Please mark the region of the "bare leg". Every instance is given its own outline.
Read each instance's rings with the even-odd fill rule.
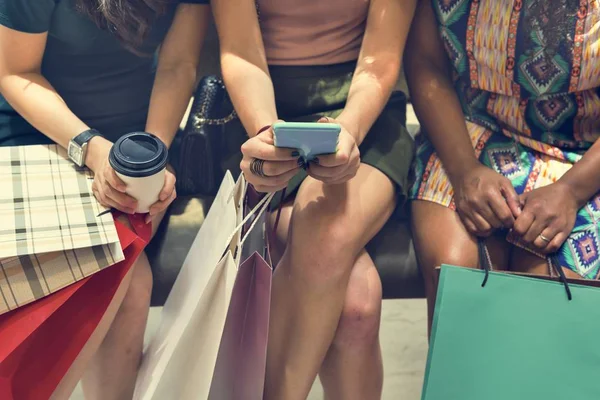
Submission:
[[[432,202],[424,201],[413,201],[412,206],[412,228],[413,238],[420,267],[423,273],[428,304],[428,312],[429,332],[431,332],[438,282],[438,274],[435,269],[444,264],[474,268],[478,268],[478,256],[477,239],[467,232],[456,212],[448,208]],[[495,269],[503,270],[507,268],[510,251],[510,246],[502,237],[491,237],[486,240],[488,249]]]
[[[131,399],[141,357],[144,333],[149,309],[149,304],[152,286],[152,275],[146,254],[142,253],[122,283],[98,326],[61,382],[52,399],[68,399],[80,378],[86,399],[119,400]],[[164,214],[160,214],[153,222],[153,234],[154,234]]]
[[[305,400],[334,339],[344,307],[349,281],[355,262],[367,243],[381,228],[389,217],[395,205],[394,187],[390,180],[378,170],[366,165],[361,165],[357,176],[345,185],[327,186],[309,177],[300,188],[293,208],[287,246],[274,275],[272,307],[265,393],[265,400]]]
[[[341,318],[332,344],[327,354],[320,372],[321,382],[324,388],[326,400],[376,400],[381,398],[383,385],[383,367],[379,335],[379,331],[381,315],[382,293],[381,281],[372,260],[364,249],[355,263],[351,273]]]
[[[379,275],[368,253],[364,249],[357,259],[351,272],[342,313],[334,339],[321,368],[320,375],[327,399],[371,399],[375,400],[381,397],[383,381],[383,369],[379,337],[382,295]],[[274,263],[278,263],[285,250],[293,206],[293,200],[282,208],[280,220],[271,252]],[[271,228],[275,221],[276,213],[269,215]]]
[[[549,272],[548,264],[546,260],[539,257],[523,249],[514,246],[510,266],[512,271],[538,275],[547,276]],[[563,268],[566,278],[581,279],[583,278],[581,276],[570,269]],[[553,275],[557,275],[555,271]]]

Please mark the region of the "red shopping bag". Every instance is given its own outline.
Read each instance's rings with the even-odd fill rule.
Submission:
[[[125,257],[123,261],[35,302],[0,316],[0,400],[42,400],[50,397],[98,325],[123,279],[150,239],[151,233],[151,224],[145,224],[143,215],[129,216],[134,232],[115,219],[116,227]]]

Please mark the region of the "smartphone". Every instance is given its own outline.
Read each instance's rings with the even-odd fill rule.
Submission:
[[[339,124],[331,123],[303,122],[281,122],[273,124],[274,139],[274,143],[276,147],[290,148],[297,149],[305,161],[309,161],[319,155],[335,153],[341,128]]]

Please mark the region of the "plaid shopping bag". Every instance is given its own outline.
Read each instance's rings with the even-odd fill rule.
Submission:
[[[69,161],[65,150],[57,145],[33,145],[35,146],[0,147],[0,314],[37,300],[123,260],[124,256],[112,216],[96,200],[91,190],[92,174],[85,168],[79,168]]]

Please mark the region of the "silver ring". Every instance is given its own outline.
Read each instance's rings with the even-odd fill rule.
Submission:
[[[264,166],[265,160],[254,158],[251,162],[250,167],[250,171],[255,175],[261,177],[266,177],[266,175],[264,172]]]
[[[543,235],[541,234],[540,233],[539,237],[541,240],[547,243],[551,242],[550,241],[550,239],[549,239]]]

